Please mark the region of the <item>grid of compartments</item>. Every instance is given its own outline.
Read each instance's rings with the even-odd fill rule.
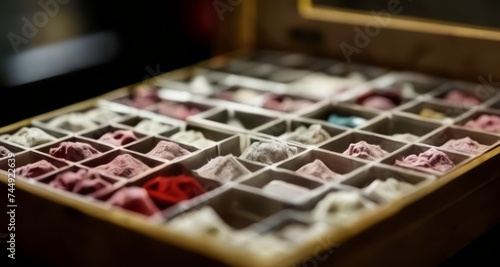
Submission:
[[[314,240],[357,219],[360,215],[402,198],[498,145],[500,141],[500,96],[488,86],[452,81],[411,72],[394,72],[378,67],[343,63],[338,61],[276,51],[260,51],[243,58],[234,59],[219,65],[201,64],[181,77],[161,79],[136,87],[127,94],[99,101],[88,108],[57,116],[51,115],[34,119],[29,126],[3,133],[0,139],[0,170],[8,171],[8,152],[15,154],[19,179],[27,179],[57,194],[78,199],[100,207],[119,209],[148,221],[190,235],[207,238],[217,243],[264,257],[288,256],[307,241]]]

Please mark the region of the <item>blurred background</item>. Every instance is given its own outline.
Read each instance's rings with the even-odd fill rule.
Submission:
[[[0,4],[0,85],[2,92],[0,125],[5,125],[96,96],[123,86],[138,82],[161,73],[206,59],[211,56],[211,42],[220,21],[211,1],[205,0],[194,0],[172,1],[148,0],[127,2],[121,1],[71,0],[42,0],[38,1],[16,0],[3,0]]]
[[[212,0],[193,0],[171,1],[151,0],[129,1],[65,0],[1,0],[0,5],[0,87],[2,91],[0,101],[0,127],[84,100],[165,72],[213,57],[214,40],[222,22]],[[485,26],[500,27],[500,17],[484,16],[482,10],[499,10],[500,2],[490,1],[419,1],[419,14],[413,14],[411,8],[405,9],[406,15],[426,14],[430,18],[439,18],[462,23],[473,23]],[[470,245],[461,253],[445,262],[442,266],[470,265],[480,262],[479,266],[494,266],[487,264],[499,261],[496,255],[500,248],[500,230],[498,226],[489,233]],[[379,10],[384,8],[388,1],[374,1],[314,0],[318,4],[365,10]],[[474,12],[462,12],[465,10],[474,10]]]

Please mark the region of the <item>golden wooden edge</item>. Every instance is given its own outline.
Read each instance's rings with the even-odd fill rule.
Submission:
[[[319,240],[314,240],[303,244],[299,247],[292,254],[281,257],[259,258],[236,248],[224,246],[206,239],[201,239],[183,234],[154,223],[141,215],[118,209],[110,209],[105,206],[91,204],[83,198],[62,196],[38,185],[30,181],[16,179],[15,187],[40,197],[80,211],[85,214],[120,226],[138,232],[147,236],[217,260],[232,266],[247,266],[251,267],[258,266],[266,267],[285,266],[292,266],[304,260],[318,252],[318,248],[323,250],[330,246],[337,245],[354,236],[366,230],[377,223],[396,214],[405,207],[435,191],[477,166],[500,153],[500,147],[498,143],[496,148],[459,166],[453,171],[433,181],[424,182],[412,193],[395,202],[380,206],[374,211],[367,211],[361,214],[357,220],[349,226],[337,227]],[[42,117],[55,116],[95,105],[102,99],[112,99],[130,92],[131,88],[136,88],[144,84],[155,84],[159,81],[192,73],[191,69],[208,64],[222,64],[233,58],[237,58],[247,55],[253,48],[243,48],[236,51],[211,58],[187,67],[168,72],[141,82],[117,89],[106,94],[49,112],[0,128],[0,133],[14,130],[20,127],[29,125],[32,120]],[[0,181],[7,184],[8,178],[4,173],[0,173]]]
[[[498,41],[500,40],[500,30],[489,27],[472,27],[466,24],[452,23],[445,23],[441,21],[437,21],[428,19],[416,19],[411,17],[399,15],[391,15],[389,24],[382,27],[400,30],[419,32],[442,35]],[[313,5],[313,0],[298,0],[299,13],[305,18],[315,20],[320,20],[345,24],[360,25],[367,25],[367,23],[376,21],[373,15],[366,13],[353,11],[349,9],[335,8],[317,5]]]

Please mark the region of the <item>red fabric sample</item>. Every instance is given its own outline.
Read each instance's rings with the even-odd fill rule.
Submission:
[[[151,197],[160,208],[164,208],[172,205],[184,200],[193,198],[206,192],[199,182],[194,178],[188,175],[180,175],[172,177],[159,176],[149,181],[143,186]]]

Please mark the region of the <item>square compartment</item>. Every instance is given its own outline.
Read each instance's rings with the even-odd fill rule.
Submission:
[[[101,178],[106,181],[110,183],[112,186],[108,188],[103,188],[93,193],[87,195],[87,197],[93,198],[97,198],[101,195],[111,190],[113,190],[119,187],[125,183],[125,179],[118,178],[100,174]],[[41,178],[37,179],[37,181],[38,181],[52,187],[50,184],[59,174],[69,171],[74,172],[76,172],[81,169],[86,169],[88,170],[90,168],[86,168],[78,166],[70,166],[72,167],[62,169],[57,171],[57,173],[55,173],[49,176],[45,176]],[[67,193],[80,195],[81,194],[70,192],[71,191],[66,191],[62,189],[57,189]]]
[[[104,124],[107,124],[111,122],[115,122],[126,116],[128,109],[118,111],[110,107],[115,105],[109,105],[109,107],[101,106],[94,106],[83,109],[71,111],[67,111],[66,113],[55,116],[51,114],[50,116],[43,116],[36,118],[33,123],[37,125],[48,127],[48,123],[53,119],[73,113],[80,114],[84,114],[92,121],[97,125],[94,128]],[[53,127],[56,129],[66,132],[73,132],[68,129]],[[88,128],[77,132],[87,131],[93,128]]]
[[[403,171],[397,168],[382,166],[372,166],[341,182],[343,184],[355,187],[361,189],[361,190],[369,186],[373,181],[378,180],[386,181],[389,178],[393,178],[399,181],[408,183],[415,186],[434,181],[434,176],[426,176],[422,173],[416,172],[409,170]],[[374,199],[375,202],[380,202],[378,199]],[[366,197],[370,198],[369,196]]]
[[[93,130],[81,133],[81,136],[92,139],[99,143],[101,143],[105,145],[115,147],[114,145],[104,142],[98,140],[105,134],[114,132],[120,130],[130,131],[134,134],[137,139],[137,140],[128,143],[124,145],[126,145],[137,142],[146,137],[146,135],[132,130],[125,127],[106,125]]]
[[[344,179],[346,175],[363,168],[366,166],[366,163],[355,158],[343,156],[335,154],[320,150],[313,150],[292,158],[282,163],[277,166],[279,168],[283,168],[295,172],[305,165],[313,162],[318,159],[322,161],[330,170],[340,175],[339,180]]]
[[[345,129],[341,128],[337,128],[330,124],[324,123],[319,123],[315,121],[311,121],[306,119],[297,118],[297,119],[282,120],[264,125],[256,130],[256,131],[263,136],[275,137],[290,142],[296,142],[294,141],[289,141],[284,139],[282,135],[292,133],[296,130],[301,126],[308,128],[314,124],[320,125],[323,130],[327,132],[330,136],[330,138],[334,137],[346,131]],[[316,144],[322,143],[322,141]]]
[[[282,69],[282,68],[279,67],[271,64],[266,63],[262,63],[241,73],[242,76],[248,76],[261,79],[266,79],[272,74]]]
[[[469,137],[480,144],[488,147],[487,150],[491,148],[500,142],[500,137],[494,135],[473,131],[457,127],[449,126],[444,129],[432,134],[421,141],[421,143],[427,144],[433,146],[439,147],[451,139],[459,139]],[[454,152],[469,154],[465,152],[456,151]]]
[[[222,107],[204,114],[199,116],[200,117],[193,118],[192,122],[198,122],[207,126],[211,125],[220,129],[229,130],[236,132],[245,132],[250,131],[264,124],[277,119],[278,118],[274,116],[263,112],[259,112],[256,110],[250,110],[246,111],[238,109],[228,109]],[[235,119],[237,120],[234,123],[231,121]]]
[[[5,142],[4,142],[0,140],[0,146],[4,147],[5,148],[15,155],[16,155],[22,152],[26,151],[26,148],[22,147],[22,146],[9,143]],[[2,158],[1,156],[0,159]],[[7,157],[6,155],[5,157]]]
[[[14,158],[8,159],[10,158],[5,158],[2,160],[0,160],[0,169],[7,172],[10,170],[15,169],[16,171],[22,167],[39,161],[44,160],[48,162],[53,165],[56,169],[40,175],[33,177],[26,177],[16,174],[16,178],[23,177],[29,179],[39,179],[43,177],[48,176],[56,172],[60,169],[68,166],[68,163],[47,155],[45,155],[35,151],[27,151],[17,154]],[[14,163],[14,168],[12,168],[8,165]],[[14,159],[14,161],[11,160]]]
[[[297,69],[286,68],[282,68],[269,74],[270,75],[266,78],[269,80],[280,83],[289,83],[306,76],[312,72],[307,70]]]
[[[115,150],[103,154],[98,157],[87,160],[79,163],[89,168],[95,168],[99,166],[107,164],[114,160],[117,157],[121,155],[129,155],[136,159],[140,161],[149,167],[148,169],[134,176],[129,177],[116,175],[108,173],[103,170],[99,170],[99,172],[107,176],[114,177],[121,179],[126,179],[131,180],[142,176],[149,173],[157,167],[165,163],[152,158],[144,156],[131,151]]]
[[[302,117],[318,120],[320,120],[324,123],[325,122],[339,127],[350,128],[348,125],[339,125],[329,122],[328,119],[330,115],[335,114],[339,116],[346,117],[354,116],[366,120],[366,122],[360,124],[353,128],[357,128],[361,127],[367,123],[372,119],[378,116],[379,114],[372,111],[367,110],[350,106],[347,104],[337,103],[335,104],[331,104],[322,107],[316,110],[302,114]]]
[[[225,151],[231,150],[232,152],[234,146],[240,146],[240,137],[234,133],[222,130],[218,130],[212,129],[206,127],[194,125],[188,123],[183,130],[179,129],[175,131],[171,131],[161,134],[160,137],[165,137],[170,140],[172,140],[171,137],[176,133],[189,131],[200,132],[204,137],[206,139],[215,143],[209,146],[210,147],[218,145],[220,150],[222,154],[227,154]],[[175,142],[181,143],[192,146],[192,144],[186,141],[176,140]],[[199,147],[201,150],[207,147]]]
[[[50,155],[50,149],[53,148],[58,148],[62,142],[78,142],[88,144],[101,153],[104,153],[113,149],[115,148],[112,145],[104,144],[82,137],[73,136],[57,141],[57,142],[42,146],[37,148],[38,151],[46,154],[51,156],[55,158],[58,158],[57,157]],[[58,159],[62,160],[66,160],[67,159],[59,158]],[[96,155],[93,157],[95,157],[100,155]],[[71,161],[68,160],[70,163]]]
[[[347,150],[351,144],[357,143],[361,141],[364,141],[369,144],[374,145],[378,145],[382,149],[388,152],[388,154],[380,159],[375,160],[377,161],[386,158],[391,154],[396,151],[400,149],[407,144],[405,143],[390,139],[387,139],[379,136],[366,134],[357,132],[347,133],[332,140],[326,143],[318,148],[341,154]],[[348,157],[352,157],[347,155],[346,155]]]
[[[157,137],[147,137],[140,141],[124,146],[124,149],[130,150],[145,155],[145,156],[154,158],[160,161],[167,161],[165,162],[177,161],[185,157],[191,156],[195,152],[199,150],[198,148],[180,143],[169,140],[165,138]],[[185,155],[169,160],[158,157],[151,156],[146,154],[151,151],[161,141],[165,141],[177,144],[182,148],[190,152]]]
[[[392,88],[396,89],[400,92],[403,97],[408,98],[414,98],[426,94],[431,93],[442,84],[446,80],[440,77],[432,76],[423,73],[404,71],[394,71],[386,74],[370,82],[377,87],[382,88]]]
[[[472,112],[463,117],[454,124],[462,126],[469,130],[483,132],[491,134],[500,135],[500,126],[496,128],[491,129],[491,130],[475,129],[466,126],[467,122],[471,120],[477,120],[480,116],[485,115],[495,116],[499,118],[500,120],[500,111],[498,111],[491,109],[483,109]]]
[[[24,148],[36,148],[40,146],[55,142],[59,139],[63,138],[68,136],[68,134],[64,132],[50,129],[42,126],[30,125],[26,125],[0,134],[0,139],[3,143],[21,147]],[[7,140],[7,136],[9,136],[13,135],[22,129],[23,128],[37,128],[54,137],[54,140],[42,143],[31,147],[27,147],[21,144],[20,144]]]
[[[152,118],[135,116],[131,116],[131,117],[126,118],[117,122],[119,125],[123,125],[127,127],[130,127],[131,130],[143,133],[148,135],[161,134],[165,132],[171,131],[178,127],[177,125],[177,121],[165,119],[161,120],[156,118]],[[136,128],[137,125],[143,121],[151,121],[159,124],[163,126],[164,126],[165,130],[155,132],[143,131],[139,129]]]
[[[264,170],[245,180],[240,182],[240,184],[253,187],[258,188],[261,193],[262,194],[270,198],[276,199],[280,201],[292,203],[302,202],[307,201],[309,196],[313,194],[313,190],[323,185],[323,184],[319,179],[315,180],[306,178],[287,170]],[[288,184],[293,187],[297,186],[301,190],[305,190],[302,192],[290,192],[290,195],[281,195],[274,192],[269,192],[264,188],[274,181],[280,181],[285,183],[285,187]],[[299,195],[291,196],[296,193]],[[295,190],[292,187],[290,190]]]
[[[453,105],[474,106],[478,105],[499,94],[497,93],[490,93],[482,88],[481,84],[467,82],[455,81],[451,81],[444,84],[434,91],[434,98],[444,102]],[[478,103],[469,103],[462,101],[458,100],[457,102],[453,101],[445,100],[448,93],[455,90],[467,96],[471,97],[478,101]]]
[[[340,63],[333,65],[323,71],[330,75],[334,76],[350,78],[361,78],[365,81],[371,80],[380,76],[388,72],[389,70],[385,68],[381,68],[381,67],[362,64],[356,63],[350,63],[340,62]]]
[[[429,121],[419,120],[395,114],[390,114],[374,121],[360,128],[360,130],[366,131],[387,136],[393,138],[392,135],[397,134],[403,134],[408,133],[416,136],[421,137],[437,129],[443,125],[433,122]]]
[[[469,108],[464,107],[462,104],[449,104],[447,105],[429,101],[418,101],[410,106],[403,109],[401,111],[421,119],[430,120],[436,121],[442,123],[450,123],[452,122],[469,111]],[[446,117],[442,119],[424,117],[420,115],[421,111],[425,109],[429,109],[436,112],[442,113]]]
[[[192,207],[177,215],[186,216],[190,212],[201,209],[205,206],[211,207],[226,224],[235,230],[241,230],[261,221],[285,209],[286,205],[283,203],[252,192],[247,191],[243,189],[231,188],[197,205]],[[170,220],[176,218],[176,217],[168,219]]]
[[[444,173],[436,171],[431,169],[415,168],[410,168],[398,166],[394,165],[396,160],[401,160],[405,157],[412,155],[418,155],[432,148],[432,146],[424,145],[418,145],[414,144],[388,157],[380,162],[403,170],[408,170],[417,171],[425,173],[432,174],[439,176],[443,175]],[[464,164],[469,161],[471,157],[464,154],[461,154],[439,149],[440,148],[435,148],[438,150],[446,154],[450,160],[454,163],[455,167],[446,172],[447,173],[454,171],[458,167]]]
[[[260,107],[267,110],[279,112],[290,113],[297,113],[305,111],[303,110],[308,110],[314,107],[319,101],[315,99],[300,96],[296,96],[291,94],[272,93],[268,93],[262,97],[262,101]],[[282,104],[288,101],[288,104]]]

